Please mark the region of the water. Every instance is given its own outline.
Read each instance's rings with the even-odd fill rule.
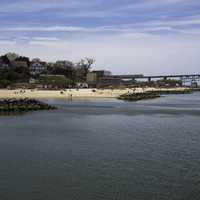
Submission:
[[[177,200],[200,199],[200,93],[188,95],[174,95],[152,100],[137,102],[126,102],[115,100],[81,100],[70,102],[63,100],[48,100],[49,103],[57,105],[59,109],[55,111],[34,112],[23,115],[0,117],[0,200],[7,200],[19,199],[24,200],[80,200],[133,200],[168,199]]]

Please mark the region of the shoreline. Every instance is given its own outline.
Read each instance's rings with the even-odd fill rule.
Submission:
[[[127,90],[110,90],[87,89],[81,89],[77,90],[75,89],[59,90],[27,90],[22,89],[14,90],[8,90],[4,89],[6,90],[0,90],[0,98],[26,98],[43,99],[54,98],[63,99],[82,98],[115,98],[127,92],[129,91]]]
[[[36,90],[24,89],[11,90],[5,89],[0,89],[0,99],[7,98],[26,98],[43,99],[54,98],[63,99],[84,98],[117,98],[121,95],[129,93],[135,94],[134,93],[155,92],[155,91],[159,92],[166,91],[178,92],[182,92],[188,88],[183,87],[179,88],[153,88],[147,87],[149,88],[145,88],[119,89],[90,89],[76,89],[56,90],[40,90],[34,89]]]

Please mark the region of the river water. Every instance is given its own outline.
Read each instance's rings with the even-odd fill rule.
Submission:
[[[54,111],[42,111],[13,116],[0,116],[0,200],[103,200],[149,200],[158,199],[187,200],[200,199],[200,93],[186,95],[171,95],[152,100],[136,102],[125,102],[112,99],[66,101],[68,100],[48,100],[48,103],[57,105],[59,109]]]

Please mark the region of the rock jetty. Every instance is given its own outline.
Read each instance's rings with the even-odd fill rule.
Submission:
[[[25,99],[0,99],[0,114],[5,113],[11,113],[26,112],[30,111],[47,110],[51,110],[56,109],[56,107],[51,105],[49,105],[43,102],[33,99],[23,98]]]
[[[120,96],[119,97],[118,99],[128,101],[136,101],[143,100],[152,99],[159,98],[160,96],[160,94],[153,92],[144,92],[142,93],[127,93]]]
[[[167,90],[160,90],[148,91],[137,93],[138,92],[134,93],[136,92],[131,93],[127,93],[119,96],[118,99],[128,101],[133,101],[146,100],[151,99],[158,98],[162,95],[177,94],[191,94],[193,91],[190,89],[174,90],[169,90],[165,89]]]
[[[193,93],[193,90],[189,88],[187,88],[185,89],[169,90],[165,89],[167,90],[161,90],[153,91],[153,92],[161,95],[170,94],[189,94]]]

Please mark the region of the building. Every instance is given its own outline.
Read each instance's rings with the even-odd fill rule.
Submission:
[[[40,59],[36,59],[38,58],[34,59],[33,59],[30,64],[30,69],[29,67],[30,74],[34,76],[39,75],[45,71],[47,70],[47,64],[44,62],[40,61]]]
[[[9,61],[6,56],[1,56],[0,59],[0,71],[3,71],[8,69],[9,67]]]
[[[98,84],[101,78],[102,79],[104,77],[108,77],[112,74],[111,73],[110,71],[100,70],[98,71],[93,71],[88,73],[86,79],[87,84],[88,82],[89,87],[97,87]]]
[[[196,81],[192,81],[191,86],[193,88],[198,88],[198,83]]]
[[[82,83],[80,82],[76,84],[77,88],[88,88],[88,84],[84,82]]]
[[[100,88],[104,88],[113,87],[111,88],[119,87],[123,85],[123,81],[119,78],[115,78],[111,77],[107,76],[109,77],[104,77],[100,78],[97,84],[97,87]]]

